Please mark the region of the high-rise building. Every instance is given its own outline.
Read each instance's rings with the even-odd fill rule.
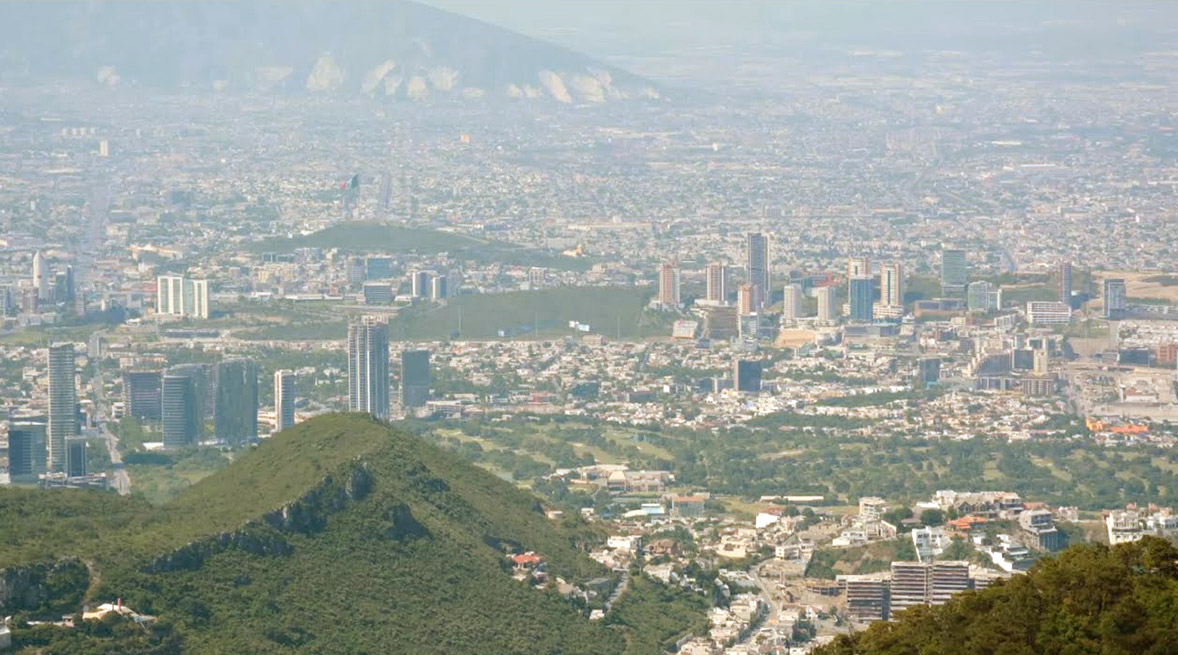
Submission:
[[[1114,278],[1104,279],[1103,290],[1104,318],[1116,320],[1123,318],[1127,309],[1127,288],[1124,279]]]
[[[942,249],[941,272],[942,295],[946,297],[963,297],[965,293],[965,288],[969,281],[969,272],[966,251],[959,249]]]
[[[430,294],[434,272],[426,270],[413,271],[410,276],[411,286],[411,294],[417,298],[428,298]]]
[[[680,306],[680,274],[677,265],[672,262],[662,263],[659,269],[658,282],[658,301],[660,305],[666,308],[672,308]]]
[[[373,317],[363,317],[349,322],[347,349],[348,353],[349,411],[368,413],[379,419],[387,420],[390,415],[390,391],[388,329],[387,322]]]
[[[128,371],[123,373],[124,395],[124,401],[127,414],[133,416],[141,421],[158,421],[161,416],[161,371]]]
[[[156,310],[157,314],[169,315],[205,319],[209,318],[209,280],[199,280],[187,279],[182,276],[170,275],[165,275],[157,277],[157,291]]]
[[[295,406],[296,392],[295,387],[296,377],[294,372],[290,370],[277,370],[274,375],[275,428],[275,432],[279,432],[295,425]]]
[[[449,291],[448,276],[444,275],[437,275],[430,281],[430,291],[429,296],[432,301],[438,301],[446,299],[450,295]]]
[[[183,365],[169,368],[162,377],[161,397],[162,436],[165,449],[184,448],[198,443],[203,436],[204,430],[204,396],[207,386],[207,381],[204,367],[197,365]]]
[[[830,286],[823,286],[815,288],[815,295],[817,302],[817,323],[821,325],[830,325],[837,321],[838,317],[838,310],[834,301],[834,288]]]
[[[354,288],[364,282],[366,278],[366,273],[364,260],[360,258],[351,258],[347,260],[345,273],[348,286]]]
[[[968,310],[976,312],[987,312],[991,310],[991,286],[989,282],[982,280],[979,280],[968,283],[966,297]]]
[[[1035,325],[1066,324],[1070,322],[1071,314],[1070,308],[1065,304],[1053,301],[1029,301],[1026,305],[1026,315],[1028,323]]]
[[[746,239],[746,283],[752,286],[752,302],[755,309],[759,309],[769,302],[772,289],[771,284],[771,270],[770,245],[769,238],[764,233],[748,233]]]
[[[1073,268],[1071,262],[1064,261],[1059,263],[1057,269],[1057,285],[1059,301],[1070,306],[1072,301],[1073,285]]]
[[[756,312],[756,288],[751,284],[746,283],[739,286],[737,296],[737,305],[739,316],[749,316]]]
[[[856,277],[871,276],[871,257],[863,256],[861,257],[853,257],[848,260],[848,279],[852,279]]]
[[[393,276],[393,260],[388,257],[370,257],[366,260],[365,267],[366,280],[390,280]]]
[[[874,277],[864,275],[851,279],[849,291],[850,311],[850,320],[860,322],[869,322],[873,320],[874,314]]]
[[[889,619],[890,600],[889,602],[890,583],[888,579],[878,575],[856,575],[838,576],[846,590],[846,612],[852,619],[862,622],[885,621]]]
[[[727,264],[721,262],[710,262],[706,268],[706,288],[705,295],[707,301],[713,304],[723,304],[727,302],[729,293],[728,284],[729,273]]]
[[[386,281],[380,281],[376,282],[365,282],[362,288],[362,293],[364,304],[369,305],[390,305],[394,303],[395,299],[395,292],[390,283]]]
[[[745,360],[739,359],[734,362],[733,381],[733,388],[739,392],[759,393],[761,390],[762,368],[762,362],[755,360]]]
[[[46,300],[49,296],[49,280],[48,263],[46,258],[42,252],[38,251],[33,256],[32,285],[39,300]]]
[[[791,283],[784,286],[783,291],[782,321],[787,322],[795,322],[802,317],[803,309],[802,307],[803,297],[801,285]]]
[[[941,361],[939,357],[923,357],[918,360],[918,378],[920,383],[925,386],[935,384],[940,381]]]
[[[903,268],[900,263],[883,264],[880,273],[880,279],[881,301],[883,305],[890,307],[903,307],[905,290]]]
[[[12,477],[33,478],[39,474],[47,472],[47,424],[43,421],[34,421],[22,420],[10,422],[8,431],[9,455],[9,472]]]
[[[258,373],[256,363],[248,359],[231,359],[220,362],[216,368],[214,416],[214,433],[217,439],[233,444],[238,444],[255,440],[258,432],[257,424],[258,414]]]
[[[428,350],[404,350],[401,355],[401,402],[406,407],[417,407],[424,406],[429,398],[431,381],[430,360],[430,354]]]
[[[48,466],[51,471],[64,472],[67,464],[66,441],[77,434],[77,400],[75,376],[76,361],[73,344],[69,343],[53,344],[48,348],[48,377],[49,389],[47,441],[48,445]]]
[[[952,595],[972,588],[972,583],[969,577],[969,566],[967,562],[951,561],[921,562],[909,562],[897,561],[892,563],[892,578],[890,586],[890,604],[892,613],[917,605],[940,605],[948,601]]]
[[[72,437],[66,441],[66,450],[67,454],[65,471],[68,477],[82,477],[86,476],[88,472],[87,459],[87,448],[88,444],[86,439],[82,437]]]

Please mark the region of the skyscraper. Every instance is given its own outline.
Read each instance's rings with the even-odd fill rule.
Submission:
[[[904,281],[903,268],[900,263],[883,264],[880,274],[881,303],[889,307],[904,307]]]
[[[733,386],[736,391],[740,392],[759,393],[761,389],[762,365],[760,361],[739,359],[734,362],[733,381]]]
[[[848,260],[848,279],[858,277],[871,275],[871,258],[866,255],[861,257],[853,257]]]
[[[65,472],[67,463],[66,440],[77,434],[77,404],[75,380],[75,354],[73,344],[69,343],[53,344],[48,348],[48,380],[49,384],[48,423],[48,470]]]
[[[161,371],[128,371],[123,374],[124,401],[126,413],[142,421],[158,421],[161,416]]]
[[[849,291],[850,311],[850,317],[851,321],[870,322],[874,317],[874,277],[867,275],[851,278]]]
[[[823,286],[815,288],[815,295],[817,302],[817,322],[821,325],[829,325],[835,322],[838,317],[838,310],[833,299],[834,288],[830,286]]]
[[[183,365],[170,368],[163,376],[161,386],[161,398],[162,434],[164,447],[168,449],[184,448],[195,444],[202,438],[204,430],[204,394],[207,384],[203,367],[198,365]]]
[[[982,280],[970,282],[967,286],[967,308],[971,311],[988,312],[991,308],[991,286],[989,282]]]
[[[182,276],[170,275],[165,275],[157,277],[157,289],[156,312],[160,314],[206,319],[209,317],[209,280],[199,280],[187,279]]]
[[[729,273],[727,264],[721,262],[710,262],[706,268],[706,300],[713,304],[722,304],[726,303],[729,295],[728,282]]]
[[[387,322],[371,317],[364,317],[350,321],[348,330],[349,411],[368,413],[379,419],[386,420],[390,417],[390,397],[389,354]]]
[[[214,433],[217,439],[233,444],[239,444],[257,439],[258,393],[258,378],[257,365],[250,359],[229,359],[218,364],[216,370],[216,391],[214,409]]]
[[[32,478],[47,471],[47,427],[44,421],[10,421],[8,433],[9,453],[9,473],[13,478],[20,477]]]
[[[941,274],[942,294],[947,297],[963,297],[969,278],[968,264],[965,251],[958,249],[945,249],[942,251]]]
[[[1104,318],[1117,320],[1123,318],[1127,307],[1127,288],[1124,279],[1114,278],[1104,279],[1103,288]]]
[[[185,280],[185,306],[186,310],[185,315],[195,318],[204,319],[209,319],[209,280]]]
[[[295,384],[296,378],[294,372],[289,370],[277,370],[274,375],[275,423],[275,432],[279,432],[290,427],[295,424]]]
[[[42,300],[47,299],[49,295],[49,283],[48,264],[46,259],[42,252],[38,251],[33,256],[32,285],[38,298]]]
[[[752,286],[752,301],[754,308],[758,309],[769,302],[771,292],[770,251],[769,237],[762,233],[748,233],[746,240],[746,283]]]
[[[365,276],[367,280],[388,280],[393,278],[393,260],[389,257],[368,257],[365,263]]]
[[[67,454],[65,471],[68,477],[81,477],[86,476],[88,472],[87,459],[87,440],[82,437],[71,437],[66,442],[66,448]]]
[[[449,291],[448,276],[444,275],[438,275],[433,277],[430,284],[430,291],[429,296],[432,301],[438,301],[446,299],[450,295]]]
[[[429,298],[433,275],[432,271],[423,271],[415,271],[411,273],[411,294],[417,298]]]
[[[739,286],[737,296],[737,308],[739,316],[748,316],[756,312],[756,286],[746,283]]]
[[[1073,268],[1071,262],[1065,261],[1058,264],[1057,271],[1057,283],[1058,287],[1059,301],[1070,306],[1073,289]]]
[[[658,300],[659,304],[666,308],[672,308],[680,306],[680,289],[679,268],[672,262],[667,262],[660,265],[658,279],[659,283],[658,292]]]
[[[802,308],[803,296],[801,286],[797,284],[790,283],[785,285],[783,289],[783,298],[782,321],[787,322],[796,322],[802,315]]]
[[[424,406],[429,397],[431,381],[430,360],[430,354],[428,350],[406,350],[401,353],[401,403],[407,407],[417,407]]]

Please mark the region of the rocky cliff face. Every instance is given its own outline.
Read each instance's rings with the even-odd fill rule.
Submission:
[[[89,585],[90,579],[88,568],[80,559],[67,558],[52,562],[0,569],[0,617],[20,611],[34,612],[76,606],[80,603]]]

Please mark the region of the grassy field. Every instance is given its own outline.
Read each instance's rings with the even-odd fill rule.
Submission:
[[[540,291],[463,296],[452,299],[443,307],[405,313],[390,324],[390,338],[405,340],[429,340],[445,338],[454,334],[461,339],[493,339],[502,336],[517,338],[550,338],[573,334],[567,325],[572,319],[590,325],[594,331],[611,337],[640,338],[667,336],[670,332],[669,321],[644,311],[652,291],[644,288],[614,287],[567,287]],[[533,321],[539,329],[533,332]]]
[[[105,327],[99,324],[77,326],[28,328],[12,332],[0,333],[0,345],[33,347],[44,346],[58,342],[84,342],[88,340],[91,334]]]
[[[379,223],[342,223],[311,234],[290,238],[274,238],[262,240],[252,247],[253,252],[286,252],[303,247],[338,248],[358,252],[435,254],[445,252],[461,260],[485,263],[497,262],[510,265],[533,266],[566,270],[586,270],[594,263],[587,259],[578,259],[507,243],[481,239],[467,235],[420,228],[411,228]]]

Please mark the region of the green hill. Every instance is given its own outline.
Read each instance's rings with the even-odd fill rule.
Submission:
[[[75,630],[52,627],[17,627],[14,635],[18,652],[84,653],[622,653],[627,633],[589,621],[572,601],[512,579],[506,553],[531,549],[545,556],[551,575],[581,581],[606,574],[578,548],[599,536],[583,523],[558,524],[546,518],[535,497],[414,437],[360,415],[332,415],[305,422],[271,440],[162,507],[108,494],[71,491],[0,490],[0,614],[18,613],[18,623],[31,616],[76,612],[83,598],[102,602],[121,597],[132,609],[161,619],[151,630],[89,623]]]
[[[1178,653],[1178,551],[1170,542],[1151,536],[1140,541],[1116,546],[1088,545],[1072,547],[1057,557],[1040,561],[1029,573],[976,593],[968,592],[942,606],[931,608],[920,606],[902,612],[894,622],[874,624],[865,631],[840,638],[828,646],[816,650],[814,655],[979,655],[988,654],[1037,655],[1074,654],[1131,655]]]
[[[661,315],[643,311],[654,291],[644,287],[564,287],[544,290],[461,296],[451,299],[443,306],[402,313],[390,323],[390,337],[403,340],[427,340],[442,339],[457,331],[462,339],[495,339],[501,329],[509,337],[526,338],[533,336],[533,322],[537,323],[539,337],[551,338],[575,333],[567,327],[571,320],[590,325],[593,331],[610,337],[633,338],[665,337],[670,334],[669,320]]]
[[[422,228],[412,228],[382,223],[355,222],[336,224],[314,233],[291,238],[275,238],[265,239],[251,246],[254,252],[288,252],[301,247],[336,248],[362,253],[414,253],[427,255],[446,252],[459,260],[486,264],[495,262],[510,265],[542,267],[576,271],[589,269],[593,262],[589,259],[568,257],[504,242],[480,239],[469,235]]]

